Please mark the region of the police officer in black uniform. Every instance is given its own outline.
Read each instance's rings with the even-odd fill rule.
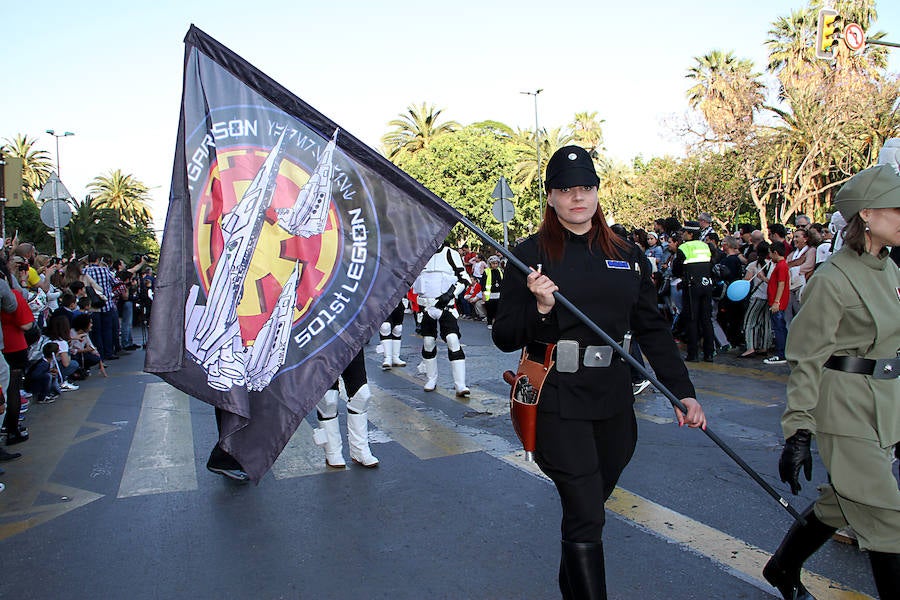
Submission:
[[[527,277],[516,269],[508,269],[492,335],[496,346],[507,352],[522,348],[537,362],[543,362],[547,344],[556,344],[555,365],[544,383],[538,406],[536,460],[541,469],[555,483],[562,503],[562,556],[558,580],[563,598],[606,598],[602,531],[605,521],[604,505],[635,449],[637,431],[629,365],[617,357],[605,362],[590,359],[602,354],[603,341],[570,312],[556,305],[553,292],[558,290],[614,339],[622,339],[627,331],[633,331],[660,380],[683,402],[689,413],[675,412],[679,423],[704,428],[707,421],[668,327],[657,309],[657,298],[649,263],[637,247],[626,243],[610,230],[599,207],[597,189],[599,181],[591,157],[582,147],[568,146],[557,151],[549,161],[546,174],[547,206],[540,230],[514,249],[515,256],[533,269]]]
[[[698,346],[702,341],[703,361],[712,362],[714,353],[714,338],[712,320],[712,300],[713,282],[712,273],[713,257],[709,245],[699,239],[700,225],[697,221],[686,221],[683,228],[684,242],[679,246],[672,265],[672,272],[674,276],[682,278],[683,293],[682,300],[683,307],[682,314],[686,321],[687,337],[687,361],[698,361]]]

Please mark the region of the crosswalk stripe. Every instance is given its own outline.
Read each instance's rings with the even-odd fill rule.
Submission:
[[[330,472],[339,472],[325,467],[324,452],[313,442],[313,427],[304,419],[274,464],[271,470],[275,479],[279,480]]]
[[[191,419],[188,396],[163,382],[146,384],[139,417],[117,496],[121,498],[150,494],[196,490],[198,488]]]
[[[426,459],[478,451],[483,448],[469,436],[464,434],[447,418],[448,423],[438,422],[431,416],[419,411],[389,394],[379,387],[369,383],[373,396],[368,408],[368,417],[371,422],[420,459]]]
[[[772,589],[762,577],[762,568],[771,556],[768,552],[741,540],[621,488],[617,487],[606,504],[606,508],[643,529],[707,557],[723,566],[737,577],[767,591]],[[853,600],[871,598],[867,595],[846,588],[833,580],[804,570],[802,577],[805,586],[818,598],[824,600]]]

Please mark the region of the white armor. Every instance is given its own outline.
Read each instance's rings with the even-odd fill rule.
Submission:
[[[450,314],[455,319],[459,317],[455,302],[456,297],[466,289],[472,282],[471,276],[467,273],[461,257],[457,251],[444,245],[429,260],[423,271],[413,284],[413,291],[418,294],[418,302],[424,313],[433,321],[440,321],[445,313]],[[446,342],[457,396],[466,397],[471,393],[465,383],[465,357],[457,332],[442,332]],[[424,391],[434,391],[437,385],[438,373],[436,355],[437,338],[426,333],[423,337],[423,362],[427,380],[424,386]]]

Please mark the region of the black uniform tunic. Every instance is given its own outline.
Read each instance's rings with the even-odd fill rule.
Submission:
[[[582,367],[576,373],[559,373],[553,368],[543,388],[539,405],[536,457],[539,466],[557,485],[563,508],[562,537],[569,541],[599,541],[605,517],[601,497],[605,502],[633,452],[636,439],[630,369],[617,355],[609,367]],[[561,293],[615,340],[619,341],[631,329],[659,378],[678,398],[695,397],[694,389],[666,322],[658,311],[656,289],[652,281],[650,263],[635,245],[624,251],[622,257],[607,257],[599,247],[589,249],[586,237],[568,233],[561,262],[552,265],[540,252],[535,234],[514,248],[514,254],[528,266],[542,265],[542,272],[555,282]],[[560,340],[576,340],[581,350],[588,345],[604,345],[604,341],[558,303],[547,317],[539,314],[535,297],[528,289],[524,274],[511,267],[505,275],[503,294],[492,332],[494,343],[503,351],[511,352],[534,342],[554,343]]]

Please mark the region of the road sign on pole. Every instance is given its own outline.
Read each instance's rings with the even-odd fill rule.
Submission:
[[[38,199],[42,201],[41,216],[43,222],[49,227],[53,227],[56,247],[56,256],[62,256],[62,238],[60,229],[68,224],[72,212],[66,201],[72,197],[61,181],[56,173],[52,173],[49,179],[40,192]]]
[[[856,23],[848,23],[845,27],[843,33],[843,39],[850,50],[855,51],[859,51],[865,46],[866,42],[865,34],[861,26]]]
[[[509,199],[515,197],[509,186],[504,176],[501,176],[491,195],[497,201],[493,204],[492,213],[496,220],[503,224],[504,242],[504,247],[508,248],[508,222],[515,216],[515,207]]]

